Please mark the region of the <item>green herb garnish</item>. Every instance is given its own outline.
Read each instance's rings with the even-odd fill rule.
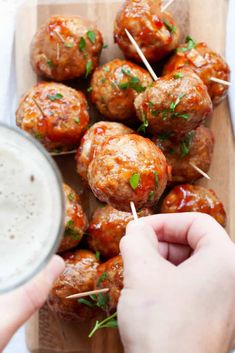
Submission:
[[[102,273],[102,275],[100,277],[97,282],[97,286],[99,286],[101,283],[102,282],[105,280],[108,280],[109,279],[108,274],[109,273],[106,272]]]
[[[171,34],[175,33],[175,32],[177,28],[175,25],[173,27],[167,20],[163,20],[164,23],[167,28],[170,32]]]
[[[78,303],[83,304],[91,308],[95,308],[96,306],[96,304],[89,301],[83,298],[79,298],[81,299],[78,299]]]
[[[146,87],[143,87],[140,82],[140,79],[137,77],[132,75],[130,69],[127,69],[123,67],[122,70],[123,73],[129,77],[130,77],[129,81],[124,83],[121,83],[117,86],[121,89],[133,89],[138,93],[144,92],[146,89]]]
[[[69,201],[73,201],[74,200],[74,196],[71,192],[68,196]]]
[[[48,59],[50,60],[47,60],[47,62],[48,66],[52,68],[54,65],[52,61],[53,60]]]
[[[63,95],[59,93],[54,94],[56,95],[47,95],[47,97],[52,101],[59,100],[64,97],[63,96]]]
[[[37,132],[36,133],[35,131],[34,136],[37,140],[41,140],[43,136],[41,133]]]
[[[108,72],[109,72],[109,68],[110,67],[106,66],[104,68],[103,66],[103,71]]]
[[[195,48],[197,43],[193,40],[191,36],[187,36],[186,39],[187,47],[176,48],[178,49],[175,51],[180,52],[186,52]]]
[[[149,126],[149,122],[148,121],[145,113],[143,112],[141,113],[142,117],[142,123],[138,129],[137,132],[141,132],[145,133],[146,132],[146,128]]]
[[[131,177],[129,181],[130,185],[134,191],[135,190],[136,190],[139,184],[140,180],[140,174],[138,173],[134,173]]]
[[[74,43],[65,42],[64,45],[65,47],[70,48],[74,47]]]
[[[87,78],[89,76],[93,69],[93,65],[91,60],[89,59],[86,64],[86,73],[85,77]]]
[[[192,131],[188,133],[184,139],[184,140],[181,141],[180,146],[180,153],[181,151],[180,158],[182,159],[187,155],[189,154],[190,150],[190,145],[195,135],[195,131]]]
[[[109,45],[105,44],[103,45],[103,49],[105,49],[109,47],[107,46]]]
[[[78,231],[76,230],[75,229],[74,221],[73,220],[69,220],[66,225],[64,235],[65,237],[70,236],[71,236],[73,240],[77,240],[80,239],[80,235]]]
[[[84,52],[86,47],[86,42],[84,38],[85,37],[81,37],[79,41],[78,48],[79,46],[80,51]]]
[[[183,74],[180,72],[176,73],[173,77],[175,78],[173,79],[178,79],[183,77]]]
[[[93,89],[93,87],[91,86],[87,88],[87,92],[91,92]]]
[[[87,36],[92,44],[95,44],[96,39],[96,35],[95,32],[90,30],[90,31],[87,32]]]
[[[117,318],[117,312],[115,312],[115,313],[108,317],[102,321],[96,321],[94,328],[93,328],[88,337],[91,338],[97,330],[104,328],[116,328],[118,327]]]
[[[95,256],[98,262],[99,260],[100,262],[100,254],[101,256],[100,251],[96,251]]]
[[[150,200],[148,201],[153,201],[154,199],[155,194],[154,191],[150,191],[148,199]]]
[[[80,124],[80,119],[79,118],[75,118],[74,121],[76,124]]]
[[[155,179],[155,183],[158,188],[159,182],[159,178],[157,170],[154,174]]]

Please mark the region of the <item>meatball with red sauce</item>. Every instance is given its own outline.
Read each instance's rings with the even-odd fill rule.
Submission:
[[[224,226],[225,226],[226,222],[226,215],[224,207],[222,203],[218,198],[214,191],[203,187],[198,185],[184,184],[186,185],[175,186],[171,191],[164,199],[161,208],[161,213],[168,213],[191,212],[198,212],[205,213],[215,218],[217,222]]]
[[[104,206],[106,207],[99,208],[95,211],[90,222],[89,227],[87,231],[88,235],[88,244],[91,250],[95,251],[99,251],[101,255],[107,258],[111,258],[120,254],[119,245],[121,239],[125,234],[127,224],[133,219],[132,213],[119,211],[115,209],[109,205]],[[154,214],[150,209],[143,209],[138,212],[138,217],[144,217]]]
[[[137,114],[144,127],[149,127],[149,131],[154,135],[164,132],[173,133],[179,139],[186,134],[196,128],[208,117],[212,114],[213,109],[211,100],[206,87],[197,74],[195,74],[193,70],[184,68],[184,69],[173,72],[161,78],[154,82],[152,87],[150,87],[136,98],[135,103]]]
[[[87,174],[89,165],[96,153],[101,147],[103,142],[109,137],[119,135],[129,134],[134,131],[120,123],[100,121],[96,123],[90,127],[82,138],[80,146],[77,151],[76,155],[76,159],[77,171],[80,176],[87,182]]]
[[[88,170],[88,181],[92,191],[99,200],[107,203],[121,211],[130,212],[130,203],[132,200],[138,210],[144,207],[152,207],[162,194],[166,186],[168,177],[168,168],[165,157],[159,148],[153,142],[146,138],[133,134],[128,134],[119,136],[111,137],[105,141],[100,150],[90,164]]]
[[[108,312],[113,312],[116,310],[121,291],[123,287],[123,262],[121,256],[117,256],[100,265],[97,270],[96,284],[96,289],[101,289],[106,288],[110,289],[108,293],[102,293],[103,300],[101,301],[104,303],[102,309]]]
[[[138,94],[144,91],[152,83],[152,79],[149,73],[144,69],[128,61],[116,59],[96,69],[92,77],[91,84],[91,99],[101,114],[109,120],[119,121],[121,122],[125,121],[132,122],[137,120],[134,105],[134,101]]]
[[[65,229],[64,236],[59,247],[58,252],[62,252],[68,250],[77,246],[80,242],[87,228],[88,224],[87,218],[85,213],[81,205],[79,195],[68,185],[64,184],[63,186],[65,198],[66,211],[65,222]]]
[[[114,26],[114,39],[127,58],[140,62],[142,62],[134,47],[131,43],[125,31],[126,28],[134,38],[149,62],[153,63],[161,59],[167,55],[178,46],[179,42],[180,34],[179,28],[169,13],[165,12],[161,12],[160,2],[155,0],[126,0],[117,15]]]
[[[172,167],[172,177],[171,181],[180,183],[185,182],[192,182],[202,177],[202,175],[190,165],[192,164],[196,166],[206,173],[207,173],[210,167],[212,159],[215,141],[213,132],[209,129],[203,126],[197,127],[197,129],[186,134],[182,140],[175,142],[174,137],[166,134],[158,134],[153,140],[162,151],[167,159],[167,163]]]
[[[79,144],[82,137],[88,126],[89,121],[88,106],[86,99],[83,93],[59,83],[47,82],[42,82],[35,85],[24,95],[19,104],[16,114],[16,123],[20,128],[29,133],[37,139],[46,147],[48,151],[56,153],[75,149]]]
[[[164,68],[163,74],[168,74],[176,70],[182,69],[186,67],[190,67],[202,80],[207,87],[208,91],[213,103],[216,104],[220,103],[226,96],[228,90],[228,86],[218,83],[212,81],[211,78],[215,78],[224,80],[229,82],[230,74],[230,70],[228,65],[222,56],[217,53],[213,51],[204,43],[198,43],[194,42],[192,38],[188,36],[186,44],[181,45],[167,63]]]
[[[64,271],[55,282],[49,294],[48,301],[49,308],[64,320],[74,320],[83,321],[90,318],[94,315],[94,310],[88,306],[79,302],[78,299],[66,299],[66,297],[75,294],[94,290],[94,284],[97,277],[97,270],[99,263],[93,253],[87,250],[74,250],[63,254],[62,257],[65,262],[65,269]]]
[[[99,65],[99,58],[102,50],[103,44],[102,36],[95,24],[86,19],[76,16],[52,16],[46,23],[41,26],[34,36],[31,46],[31,63],[34,70],[38,75],[57,81],[71,80],[80,77],[86,77]]]

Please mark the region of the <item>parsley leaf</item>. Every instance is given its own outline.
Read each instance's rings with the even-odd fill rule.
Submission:
[[[78,299],[78,303],[83,304],[91,308],[95,308],[96,306],[97,305],[83,298],[79,298],[81,299]]]
[[[167,20],[163,20],[164,23],[166,27],[170,32],[171,34],[175,33],[175,32],[177,28],[175,25],[173,27]]]
[[[84,38],[85,37],[81,37],[79,41],[79,44],[78,44],[80,51],[84,52],[86,47],[86,42]]]
[[[78,240],[80,239],[80,235],[78,231],[75,228],[74,222],[73,220],[69,220],[66,225],[64,235],[65,237],[70,236],[71,236],[73,240]]]
[[[146,129],[149,125],[149,123],[146,116],[144,112],[142,112],[142,123],[138,129],[137,132],[141,132],[145,133],[146,131]]]
[[[188,36],[187,35],[186,40],[187,47],[183,47],[177,48],[177,50],[175,51],[180,52],[186,52],[195,48],[197,43],[194,41],[192,37]]]
[[[136,190],[139,184],[140,178],[140,174],[138,173],[134,173],[131,177],[129,181],[130,185],[134,191],[135,190]]]
[[[96,35],[94,31],[89,30],[87,33],[87,36],[92,44],[95,44],[96,39]]]
[[[100,251],[96,251],[95,256],[98,262],[99,260],[100,262],[100,254],[101,256]]]
[[[188,133],[184,139],[184,140],[181,141],[180,145],[180,149],[181,153],[180,158],[182,159],[187,155],[189,154],[190,150],[190,145],[195,135],[195,131],[192,131]]]
[[[89,76],[93,69],[93,65],[91,60],[89,59],[86,64],[86,73],[85,78],[87,78]]]
[[[150,200],[148,201],[153,201],[154,199],[155,194],[154,191],[150,191],[148,199]]]
[[[54,94],[56,95],[49,95],[48,93],[47,97],[52,101],[58,100],[64,97],[63,96],[63,95],[59,93]]]
[[[74,43],[69,42],[65,42],[64,45],[65,47],[70,48],[74,47]]]
[[[93,87],[91,86],[87,88],[87,92],[91,92],[93,89]]]
[[[54,65],[52,61],[53,60],[48,59],[50,60],[47,60],[47,62],[48,66],[52,68]]]
[[[71,192],[68,196],[69,201],[73,201],[74,200],[74,196]]]
[[[158,171],[157,173],[157,170],[154,174],[155,179],[155,183],[158,188],[159,182]]]
[[[109,279],[108,274],[107,272],[103,272],[101,276],[100,277],[97,282],[97,286],[99,286],[104,280],[108,280]]]
[[[105,44],[103,45],[103,49],[105,49],[109,47],[107,46],[109,45]]]
[[[117,312],[115,312],[115,313],[108,317],[102,321],[96,321],[94,328],[92,330],[88,336],[90,338],[92,337],[97,330],[104,328],[117,328],[118,326],[117,319]]]
[[[76,124],[80,124],[80,118],[75,118],[74,121]]]
[[[183,74],[180,72],[176,73],[173,77],[175,78],[173,79],[178,79],[183,77]]]

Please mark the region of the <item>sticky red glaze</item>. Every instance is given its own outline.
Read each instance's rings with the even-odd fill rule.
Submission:
[[[63,319],[68,320],[77,320],[81,321],[90,318],[94,315],[94,311],[89,307],[83,304],[78,303],[78,301],[73,299],[73,300],[66,299],[67,296],[74,294],[90,291],[94,289],[94,282],[97,276],[97,270],[99,263],[93,253],[87,250],[74,250],[76,251],[64,253],[62,256],[65,261],[66,266],[64,271],[56,281],[49,295],[48,300],[49,308]]]
[[[226,95],[228,90],[228,86],[221,84],[216,83],[211,81],[210,78],[213,77],[227,81],[229,81],[230,75],[230,70],[228,65],[222,57],[217,53],[213,51],[204,43],[197,43],[194,48],[185,52],[179,51],[173,55],[167,63],[164,68],[163,75],[168,74],[175,70],[180,69],[185,67],[189,67],[194,70],[195,73],[197,73],[207,87],[210,96],[214,104],[218,104],[220,102],[224,99]],[[187,43],[179,47],[179,49],[187,47]]]
[[[16,121],[17,125],[35,137],[50,151],[58,150],[65,151],[76,148],[80,141],[83,134],[86,130],[89,122],[88,105],[85,97],[83,93],[62,84],[50,82],[41,82],[30,89],[21,100],[16,113]],[[52,100],[49,97],[54,97],[59,94],[61,98]]]
[[[89,248],[94,251],[99,251],[101,255],[107,258],[111,258],[118,255],[120,253],[119,244],[121,239],[125,234],[126,226],[133,218],[132,214],[128,212],[123,212],[119,211],[108,205],[104,206],[106,207],[99,208],[95,211],[90,222],[89,227],[87,231],[88,235],[88,240]],[[149,209],[143,209],[138,213],[138,217],[144,217],[152,214],[153,212]]]
[[[59,247],[58,252],[62,252],[73,248],[77,246],[80,242],[86,229],[87,229],[88,223],[86,215],[81,205],[79,196],[72,188],[65,184],[63,186],[64,190],[64,194],[66,203],[66,208],[65,213],[66,211],[65,224],[65,231],[64,236]]]
[[[155,81],[152,86],[147,89],[137,97],[134,104],[136,109],[138,118],[143,122],[143,116],[148,121],[149,127],[149,132],[153,135],[164,132],[170,133],[174,133],[175,138],[179,140],[186,134],[196,128],[207,118],[212,114],[213,109],[211,100],[206,87],[199,77],[189,68],[183,68],[185,69],[175,71]],[[179,101],[173,111],[173,112],[179,115],[172,115],[172,105]],[[175,79],[179,73],[183,76]]]
[[[170,14],[165,12],[161,12],[161,6],[159,1],[149,0],[126,0],[117,15],[114,26],[114,37],[116,42],[127,58],[140,62],[142,62],[126,34],[125,29],[127,29],[132,35],[140,47],[149,62],[154,62],[161,59],[175,49],[179,43],[179,37],[180,33],[178,27]]]
[[[98,289],[105,288],[110,288],[109,292],[104,295],[107,295],[109,299],[108,304],[108,311],[111,312],[115,311],[117,306],[118,301],[120,296],[120,293],[123,287],[123,263],[122,258],[121,256],[117,256],[100,265],[97,270],[96,284],[96,288]],[[104,273],[106,273],[105,279],[101,281],[99,281],[99,280]],[[99,284],[97,283],[100,282]]]
[[[130,201],[134,202],[137,209],[145,207],[151,207],[159,198],[163,192],[166,186],[168,174],[168,170],[166,160],[160,149],[150,140],[134,134],[128,134],[126,135],[111,137],[107,139],[90,164],[88,171],[88,181],[91,188],[96,197],[102,201],[108,203],[118,210],[130,212]],[[131,186],[130,180],[134,173],[139,175],[139,181],[134,190]],[[158,176],[158,181],[156,184],[155,172]],[[153,197],[150,199],[150,193],[153,193]]]
[[[76,16],[52,16],[46,23],[41,26],[34,36],[31,46],[31,63],[33,68],[38,75],[43,76],[56,81],[62,81],[79,77],[86,75],[86,67],[88,60],[92,62],[92,72],[98,65],[100,56],[103,45],[102,35],[93,23],[83,18]],[[95,34],[95,39],[94,43],[90,41],[87,35],[87,31],[91,31]],[[85,43],[84,50],[79,50],[79,44],[82,37]]]
[[[87,181],[87,174],[89,165],[91,161],[96,153],[101,148],[102,144],[108,137],[113,136],[126,134],[134,132],[124,125],[120,123],[110,122],[104,122],[100,121],[102,122],[95,123],[85,134],[82,139],[80,146],[77,151],[76,155],[76,159],[77,171],[84,180]]]
[[[174,187],[170,193],[166,197],[163,201],[161,209],[161,213],[166,213],[189,212],[200,212],[208,214],[214,218],[224,227],[226,223],[226,215],[224,207],[222,203],[218,198],[213,190],[204,188],[204,187],[197,185],[193,185],[187,184]]]
[[[174,139],[174,136],[162,139],[156,136],[153,140],[156,144],[162,151],[167,159],[167,163],[172,167],[172,177],[170,181],[178,183],[195,181],[203,176],[195,170],[190,164],[191,162],[202,170],[207,173],[210,167],[212,159],[215,141],[213,133],[211,130],[203,126],[199,126],[195,131],[192,131],[188,134],[181,140],[176,142]],[[188,154],[182,156],[182,144],[186,142],[188,150]],[[188,144],[187,137],[191,136]]]
[[[148,87],[152,83],[152,79],[149,73],[141,67],[138,66],[126,60],[115,59],[96,69],[92,77],[91,84],[92,89],[91,94],[91,99],[101,114],[109,120],[124,122],[125,121],[132,122],[137,120],[134,105],[134,101],[138,94],[136,90],[132,88],[120,88],[120,85],[128,84],[133,76],[139,80],[138,86],[142,87],[143,89]],[[123,70],[129,71],[129,75],[125,74]]]

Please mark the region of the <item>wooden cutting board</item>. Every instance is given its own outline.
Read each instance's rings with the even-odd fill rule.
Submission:
[[[16,35],[16,60],[17,90],[19,97],[38,80],[32,71],[29,62],[29,45],[33,35],[38,26],[53,14],[80,15],[96,21],[104,36],[104,40],[109,46],[102,54],[101,63],[108,61],[116,57],[122,57],[121,51],[113,44],[112,34],[113,20],[117,11],[120,6],[121,0],[84,0],[76,1],[76,4],[67,1],[63,4],[51,1],[49,6],[45,1],[38,4],[36,0],[30,0],[20,11],[18,15]],[[27,326],[26,334],[27,344],[32,353],[122,353],[123,351],[117,330],[108,329],[98,332],[90,341],[86,336],[95,322],[87,322],[83,324],[67,323],[60,320],[48,310],[47,305],[31,318]],[[210,182],[203,179],[200,183],[215,190],[224,203],[228,214],[228,220],[227,229],[231,236],[235,240],[235,189],[234,177],[235,173],[235,163],[234,144],[227,101],[216,108],[213,118],[209,124],[214,132],[216,139],[215,151],[211,168],[209,173],[212,179]],[[222,54],[224,53],[225,34],[227,13],[227,0],[217,0],[215,5],[215,0],[175,0],[174,5],[170,9],[181,26],[183,38],[187,33],[199,41],[205,41],[213,48]],[[79,179],[75,171],[74,156],[63,156],[56,159],[66,182],[76,189],[81,193],[83,190]],[[86,207],[89,215],[95,204],[94,199],[86,194]],[[96,112],[92,110],[93,119]]]

